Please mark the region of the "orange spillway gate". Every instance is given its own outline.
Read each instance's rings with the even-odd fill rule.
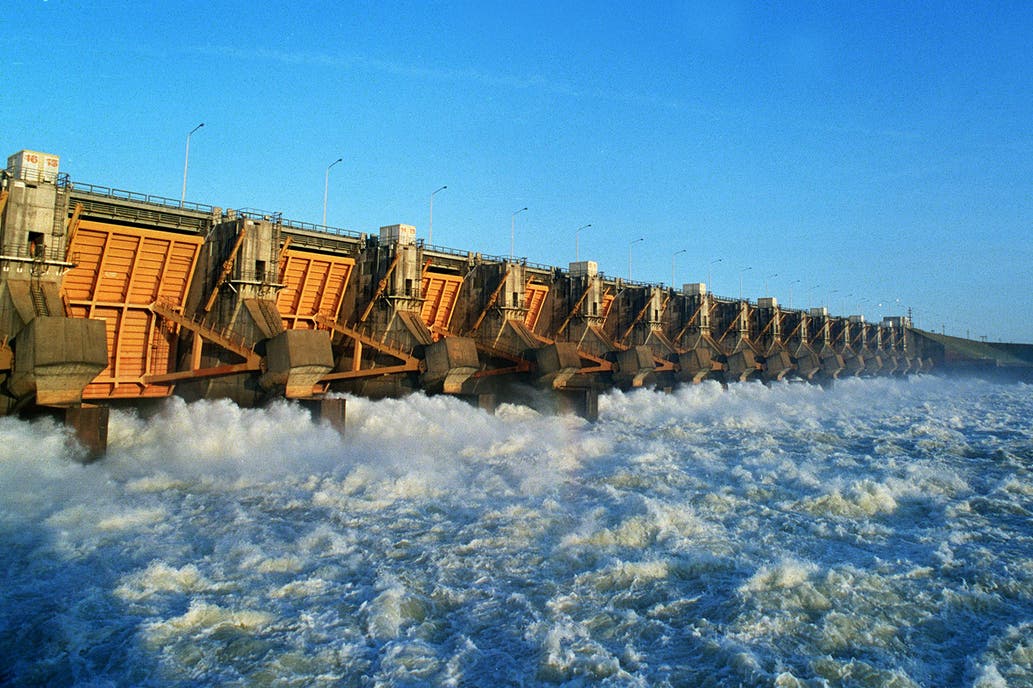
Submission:
[[[527,311],[524,321],[524,323],[530,330],[534,331],[543,309],[546,297],[549,291],[549,287],[544,285],[529,283],[526,285],[525,298],[525,307]]]
[[[69,255],[74,257],[76,265],[64,278],[63,295],[69,317],[103,319],[106,323],[109,365],[83,391],[83,400],[166,397],[173,390],[170,385],[145,383],[145,376],[162,375],[174,371],[173,347],[179,327],[165,321],[150,310],[150,304],[160,301],[181,313],[203,240],[200,236],[152,230],[81,220],[69,248]]]
[[[285,329],[317,329],[316,316],[321,315],[336,320],[341,308],[350,277],[356,262],[351,258],[340,256],[319,254],[289,249],[284,252],[280,281],[286,286],[277,295],[276,303]]]
[[[422,292],[424,300],[421,312],[421,318],[434,334],[435,340],[441,336],[437,332],[447,331],[455,308],[463,281],[462,277],[450,274],[427,272],[425,271],[422,278]]]

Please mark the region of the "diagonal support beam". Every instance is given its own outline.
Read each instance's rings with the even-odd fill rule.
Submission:
[[[71,256],[71,248],[80,225],[81,220],[81,216],[84,210],[84,205],[80,202],[75,205],[72,215],[68,221],[66,236],[66,242],[65,261],[69,263]],[[2,203],[0,203],[0,212],[2,212]]]
[[[557,330],[557,335],[562,334],[568,325],[570,321],[578,311],[589,294],[590,290],[586,284],[586,288],[564,320]]]
[[[498,285],[491,295],[470,332],[471,334],[476,332],[479,328],[490,309],[494,306],[506,284],[507,280],[512,268],[508,263],[506,269]]]
[[[233,267],[237,255],[242,245],[247,233],[246,225],[242,224],[235,243],[226,261],[224,261],[221,272],[203,309],[203,313],[207,314],[213,306],[218,296],[220,290],[222,286],[226,281]]]
[[[392,374],[411,372],[419,372],[419,366],[414,367],[409,363],[400,365],[366,369],[361,369],[357,371],[345,371],[325,374],[320,378],[320,382],[325,382],[374,377]]]
[[[359,320],[360,323],[365,322],[373,308],[388,286],[389,278],[399,262],[402,256],[402,252],[396,247],[394,257],[387,270],[384,275],[378,283],[378,287],[362,314]]]
[[[626,340],[634,328],[642,319],[648,311],[652,303],[652,297],[648,298],[644,307],[639,312],[625,331],[622,337],[618,340],[618,344],[624,345]]]
[[[199,336],[228,350],[244,358],[251,371],[260,369],[262,358],[249,346],[242,340],[236,340],[202,323],[185,316],[174,309],[159,302],[154,302],[148,307],[152,312],[169,321],[175,323]]]
[[[337,332],[377,351],[403,361],[405,369],[391,372],[400,372],[417,371],[421,369],[422,362],[408,353],[402,350],[383,343],[357,330],[342,324],[322,314],[316,314],[313,318],[317,324]],[[383,374],[384,369],[368,369],[370,370],[350,371],[354,373],[374,373],[378,375]],[[322,379],[345,379],[343,378],[327,378]]]

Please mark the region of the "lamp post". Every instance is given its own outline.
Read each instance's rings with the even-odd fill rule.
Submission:
[[[591,227],[591,224],[585,224],[578,228],[575,232],[575,262],[579,261],[578,236],[580,231]]]
[[[793,284],[800,283],[801,281],[799,278],[790,282],[789,287],[789,308],[792,309],[793,307]]]
[[[778,273],[774,273],[769,275],[765,278],[764,284],[764,288],[765,296],[772,296],[768,292],[768,279],[778,277]]]
[[[715,293],[714,292],[711,281],[711,269],[713,264],[722,262],[723,260],[722,258],[718,258],[710,261],[708,266],[707,283],[707,288],[709,288],[711,293]]]
[[[183,180],[182,186],[181,203],[185,202],[185,198],[187,182],[189,151],[190,141],[191,135],[199,129],[204,126],[203,122],[194,127],[187,135],[186,140]]]
[[[808,288],[806,291],[808,302],[810,305],[810,292],[822,286],[821,284],[817,284]]]
[[[675,287],[675,259],[677,255],[688,252],[686,248],[681,250],[677,251],[672,254],[672,264],[671,283],[670,285],[673,290]]]
[[[515,216],[520,213],[529,209],[525,207],[521,209],[513,212],[511,218],[511,238],[510,257],[510,261],[512,261],[514,257],[515,241]]]
[[[825,303],[825,307],[831,312],[831,301],[832,295],[837,293],[840,291],[837,289],[831,289],[833,290],[827,291]]]
[[[881,301],[877,304],[880,309],[883,309],[888,306],[896,307],[901,303],[901,299],[898,297],[886,297],[879,300]],[[885,310],[881,310],[880,313],[885,313]]]
[[[739,273],[739,300],[742,301],[743,283],[743,273],[752,269],[752,266],[741,267]]]
[[[325,177],[324,194],[322,218],[322,225],[326,227],[326,215],[328,191],[328,181],[330,168],[343,161],[343,158],[339,158],[328,165],[326,169]]]
[[[628,280],[631,281],[632,252],[632,246],[636,243],[644,241],[644,236],[639,238],[630,242],[629,241],[628,258]]]
[[[443,185],[430,194],[430,212],[429,219],[428,240],[428,244],[432,244],[433,232],[433,211],[434,195],[443,190],[447,189],[447,185]]]

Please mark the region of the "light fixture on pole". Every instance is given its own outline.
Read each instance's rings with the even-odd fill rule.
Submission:
[[[780,276],[778,273],[774,273],[769,275],[765,278],[764,284],[764,288],[765,296],[772,296],[768,292],[768,279]]]
[[[322,218],[322,225],[326,227],[326,215],[328,191],[328,181],[330,168],[343,161],[343,158],[339,158],[328,165],[326,169],[325,177],[324,194]]]
[[[823,285],[819,284],[817,284],[808,288],[806,291],[808,303],[809,304],[811,303],[810,298],[811,300],[810,292],[821,287]]]
[[[521,209],[513,212],[511,218],[511,238],[510,257],[510,261],[512,261],[514,257],[515,239],[515,216],[520,213],[529,209],[525,207]]]
[[[589,228],[593,225],[589,224],[585,224],[578,228],[575,232],[575,262],[578,262],[579,258],[578,241],[578,235],[581,230]]]
[[[789,287],[789,308],[792,309],[793,307],[793,290],[792,285],[801,282],[800,278],[790,282]]]
[[[631,281],[632,251],[632,246],[636,243],[644,241],[644,236],[639,238],[630,242],[629,241],[628,256],[628,280]]]
[[[687,252],[687,249],[682,249],[672,254],[672,264],[671,281],[670,285],[672,289],[675,288],[675,259],[677,255]]]
[[[707,288],[710,289],[710,293],[714,293],[711,281],[711,270],[713,264],[723,262],[723,258],[719,258],[710,261],[708,266],[707,283]]]
[[[185,201],[187,181],[190,141],[191,135],[199,129],[204,126],[203,122],[194,127],[187,135],[186,140],[183,180],[182,186],[181,203]]]
[[[429,219],[428,240],[428,244],[433,244],[433,211],[434,195],[443,190],[448,189],[445,184],[430,194],[430,214]]]
[[[739,277],[739,300],[742,301],[743,283],[743,273],[746,271],[752,270],[752,266],[748,266],[740,268]]]

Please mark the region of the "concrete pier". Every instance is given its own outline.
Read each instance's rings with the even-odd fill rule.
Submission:
[[[301,399],[298,403],[308,410],[314,421],[325,421],[342,435],[344,435],[346,418],[346,399],[338,397],[332,398],[323,398]]]
[[[95,461],[103,457],[107,450],[109,410],[107,406],[79,405],[68,407],[65,412],[65,426],[71,428],[77,441],[85,451],[84,460],[88,462]]]

